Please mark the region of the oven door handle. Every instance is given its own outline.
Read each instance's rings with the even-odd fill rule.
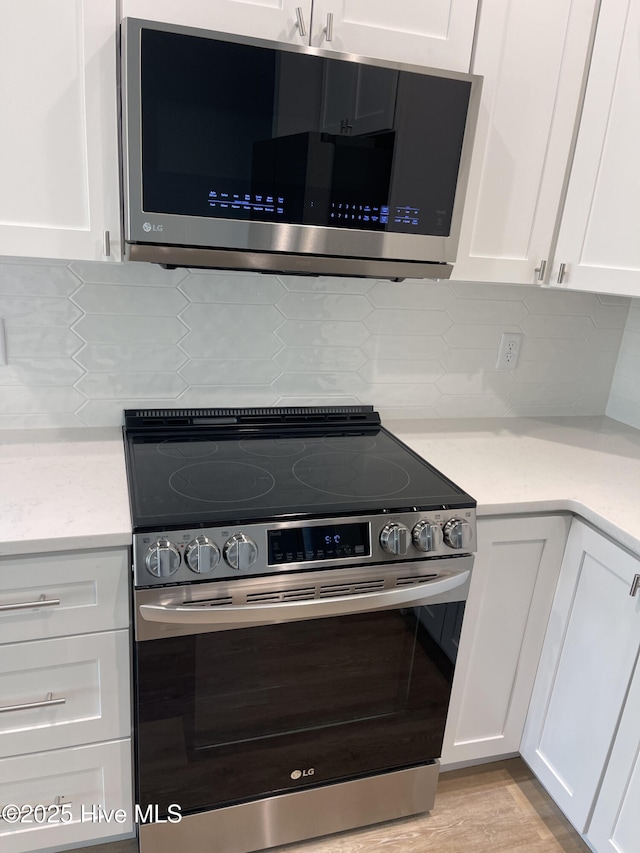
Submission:
[[[470,570],[452,573],[418,585],[380,592],[328,598],[265,604],[212,606],[143,604],[139,606],[140,615],[145,621],[182,625],[223,625],[234,626],[246,624],[256,625],[295,621],[401,607],[428,603],[431,598],[464,585],[470,577]]]

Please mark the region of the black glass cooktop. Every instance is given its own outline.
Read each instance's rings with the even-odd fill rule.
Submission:
[[[167,428],[164,422],[125,429],[128,477],[133,522],[135,531],[189,527],[288,517],[329,516],[404,510],[411,508],[465,507],[476,506],[471,498],[377,423],[345,427],[338,422],[319,422],[251,425],[222,422],[205,423],[212,419],[200,418],[204,422]]]

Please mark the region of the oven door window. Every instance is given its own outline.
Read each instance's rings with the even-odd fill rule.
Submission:
[[[137,723],[138,803],[157,804],[164,810],[173,802],[185,813],[424,763],[440,756],[453,673],[452,644],[442,637],[445,618],[439,619],[436,608],[460,608],[459,603],[425,608],[385,611],[155,640],[137,644]]]

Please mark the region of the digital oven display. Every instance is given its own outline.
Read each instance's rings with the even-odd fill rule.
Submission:
[[[365,557],[371,554],[369,527],[367,523],[345,524],[268,530],[269,564],[273,565],[355,557]]]

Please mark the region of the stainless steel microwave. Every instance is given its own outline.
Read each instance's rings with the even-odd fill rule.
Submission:
[[[456,253],[482,79],[473,75],[407,65],[329,51],[127,18],[122,33],[123,135],[126,255],[131,260],[177,266],[388,278],[449,278]]]

